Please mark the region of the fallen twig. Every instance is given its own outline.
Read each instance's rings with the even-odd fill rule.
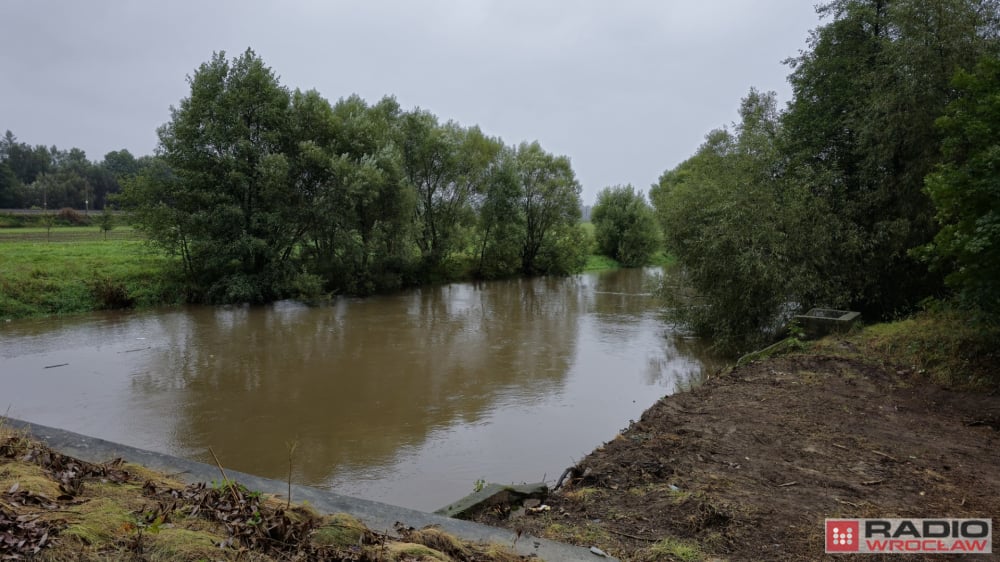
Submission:
[[[655,538],[645,537],[638,536],[614,530],[615,529],[606,529],[611,533],[633,539],[638,540],[650,542],[656,542],[660,539]]]
[[[889,459],[895,462],[898,462],[896,458],[886,453],[881,452],[873,449],[872,453]]]
[[[791,482],[784,483],[777,486],[778,487],[787,487],[796,485],[799,483],[796,481],[789,481]]]
[[[65,366],[66,366],[70,363],[61,363],[63,364],[59,364],[44,366],[44,369],[48,369],[60,367]]]
[[[845,446],[834,443],[832,445],[835,447],[845,450],[849,450],[849,448]]]
[[[287,481],[288,485],[288,492],[286,504],[286,509],[291,509],[292,493],[292,484],[293,456],[298,445],[298,441],[296,440],[289,443],[286,442],[286,446],[288,450],[288,477]]]
[[[218,458],[211,447],[209,447],[209,451],[213,458],[223,478],[223,482],[229,489],[234,501],[238,503],[241,499],[235,487],[235,483],[229,480]]]

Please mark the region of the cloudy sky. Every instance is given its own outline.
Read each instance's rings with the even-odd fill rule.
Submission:
[[[603,186],[629,183],[646,190],[663,171],[690,157],[708,131],[735,120],[738,103],[751,86],[778,92],[781,104],[790,99],[783,60],[804,48],[809,31],[820,24],[811,0],[551,0],[450,0],[320,1],[176,0],[169,2],[46,0],[0,0],[0,77],[0,132],[10,128],[22,142],[82,148],[95,161],[111,150],[126,148],[137,155],[152,153],[156,144],[155,129],[169,119],[169,108],[189,93],[185,77],[218,50],[235,56],[251,46],[290,88],[315,89],[332,101],[356,93],[371,102],[391,94],[407,109],[417,106],[504,139],[509,144],[537,139],[547,151],[569,156],[584,188],[584,203],[590,204]]]

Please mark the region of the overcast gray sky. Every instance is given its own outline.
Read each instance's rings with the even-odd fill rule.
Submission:
[[[390,93],[407,109],[417,106],[466,125],[475,125],[510,144],[537,139],[547,151],[569,156],[584,190],[584,204],[591,204],[602,186],[630,183],[644,190],[663,173],[693,154],[707,132],[735,120],[739,101],[751,87],[777,91],[782,105],[790,98],[783,59],[797,54],[819,22],[811,0],[581,0],[299,1],[175,0],[171,2],[0,0],[0,77],[0,132],[10,128],[22,142],[83,148],[91,160],[100,160],[108,151],[126,148],[137,155],[151,154],[156,145],[155,129],[169,119],[169,108],[189,93],[185,77],[218,50],[234,56],[251,46],[290,88],[315,89],[332,102],[356,92],[371,103]]]

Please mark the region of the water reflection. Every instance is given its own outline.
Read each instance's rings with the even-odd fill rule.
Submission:
[[[362,300],[346,299],[319,309],[286,302],[267,307],[196,307],[161,313],[91,315],[83,318],[10,323],[2,329],[0,379],[15,416],[208,462],[210,446],[228,467],[282,479],[287,469],[286,444],[297,441],[295,481],[430,510],[466,493],[477,478],[505,481],[537,480],[555,474],[620,429],[656,399],[696,380],[701,372],[700,350],[681,340],[663,322],[648,287],[649,271],[625,270],[562,279],[536,279],[448,285]],[[46,370],[43,366],[68,361],[68,367]]]
[[[527,405],[561,389],[576,345],[578,311],[568,298],[574,290],[572,282],[553,285],[540,281],[515,281],[485,288],[464,284],[424,289],[405,295],[342,302],[319,310],[284,302],[268,309],[250,308],[208,309],[179,318],[162,330],[171,338],[162,352],[149,354],[141,376],[133,379],[134,389],[145,405],[168,389],[185,390],[169,408],[181,407],[174,431],[187,455],[203,458],[209,445],[236,469],[277,476],[288,466],[282,453],[285,442],[300,441],[299,449],[320,462],[303,463],[301,477],[308,482],[322,482],[335,471],[387,464],[401,448],[420,446],[431,432],[456,424],[477,424],[491,411],[511,402]]]

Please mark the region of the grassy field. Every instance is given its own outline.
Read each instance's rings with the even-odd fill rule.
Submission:
[[[46,233],[48,228],[40,226],[29,226],[31,227],[9,228],[0,228],[0,238],[11,238],[23,233]],[[54,226],[51,230],[52,234],[65,233],[94,233],[101,234],[100,228],[92,225],[90,226]],[[111,232],[122,231],[130,232],[134,231],[133,227],[129,226],[115,226]]]
[[[67,242],[9,241],[0,242],[0,319],[89,311],[97,309],[177,303],[183,300],[174,277],[174,260],[150,248],[141,240],[88,240]],[[8,234],[0,230],[0,238]]]
[[[586,264],[584,266],[584,271],[596,271],[621,268],[620,263],[610,257],[598,254],[592,254],[588,256]],[[668,267],[676,263],[675,257],[661,250],[654,254],[647,265],[654,266]],[[581,222],[580,224],[591,240],[593,240],[595,233],[595,225],[591,222]]]
[[[615,260],[607,256],[591,254],[587,256],[587,261],[584,267],[584,271],[596,271],[612,269],[616,269],[620,267],[620,264]]]
[[[0,244],[15,242],[67,242],[113,240],[139,240],[144,237],[130,226],[117,227],[105,233],[95,226],[55,226],[50,230],[44,227],[30,226],[32,227],[6,228],[0,228]]]

